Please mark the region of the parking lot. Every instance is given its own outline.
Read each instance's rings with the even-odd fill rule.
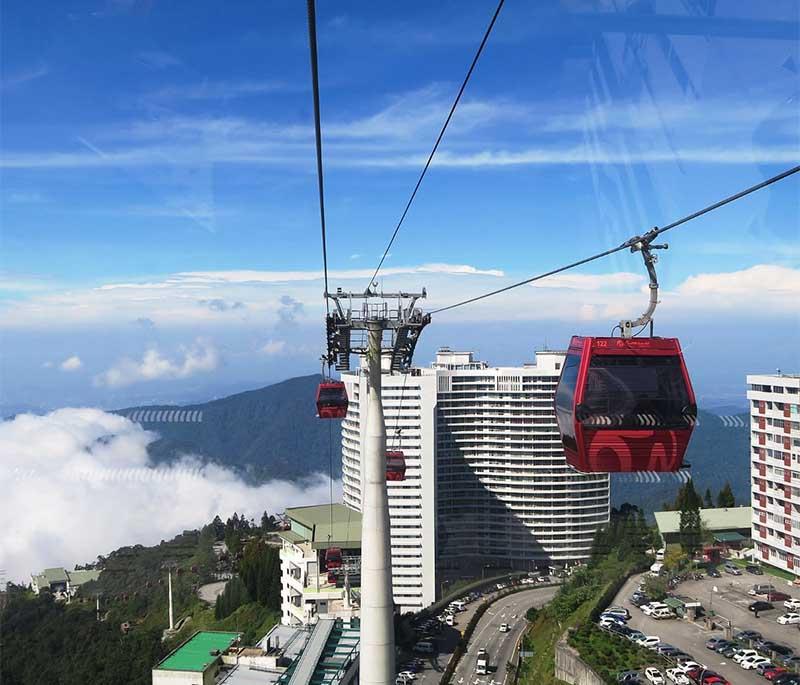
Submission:
[[[761,582],[758,577],[732,576],[723,575],[722,579],[706,578],[699,581],[686,581],[679,586],[676,592],[681,595],[691,597],[701,601],[707,613],[711,610],[711,598],[713,594],[713,611],[717,614],[731,620],[733,624],[733,632],[750,629],[758,631],[765,637],[791,647],[800,653],[800,632],[796,626],[781,626],[774,621],[781,612],[782,603],[776,603],[776,609],[762,614],[757,620],[746,608],[755,598],[747,594],[748,587],[756,582]],[[629,603],[628,599],[638,587],[639,576],[629,580],[618,594],[613,604],[629,607],[631,617],[628,625],[646,634],[659,636],[662,642],[671,644],[689,654],[697,661],[720,673],[734,685],[763,685],[768,682],[756,671],[746,671],[729,659],[705,647],[706,641],[713,636],[720,636],[724,633],[721,629],[708,630],[702,620],[695,623],[679,619],[657,620],[648,616]],[[793,596],[800,594],[795,590]]]

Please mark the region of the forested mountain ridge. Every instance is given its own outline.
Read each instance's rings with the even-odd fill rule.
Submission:
[[[252,481],[257,482],[273,479],[301,480],[315,473],[329,471],[329,450],[333,450],[334,478],[340,475],[340,422],[321,421],[316,416],[315,395],[320,375],[310,375],[288,379],[276,384],[199,404],[180,406],[155,405],[125,408],[116,412],[140,422],[147,429],[158,433],[160,438],[149,445],[150,455],[155,462],[171,461],[182,455],[191,454],[234,468]],[[195,421],[186,420],[186,415],[177,411],[193,413]]]

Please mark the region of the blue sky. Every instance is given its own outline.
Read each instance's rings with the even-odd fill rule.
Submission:
[[[111,2],[8,3],[2,26],[1,299],[3,404],[119,406],[140,401],[196,399],[316,370],[322,340],[320,254],[305,3],[257,2],[176,4],[122,0]],[[431,309],[618,244],[634,233],[665,223],[797,163],[800,156],[798,2],[508,2],[386,266],[385,288],[428,288]],[[362,290],[394,226],[494,8],[491,2],[394,3],[319,2],[318,23],[332,284]],[[683,336],[700,395],[720,402],[738,398],[746,371],[799,370],[800,179],[794,178],[670,234],[659,267],[664,289],[656,330]],[[572,332],[606,333],[620,317],[636,316],[647,300],[638,256],[622,253],[561,278],[437,318],[426,333],[417,360],[427,364],[437,344],[474,348],[493,363],[519,363],[543,345],[562,347]]]

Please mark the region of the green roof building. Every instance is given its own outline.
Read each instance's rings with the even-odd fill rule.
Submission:
[[[283,543],[280,553],[282,576],[282,623],[286,625],[314,624],[319,618],[340,618],[348,620],[357,612],[356,588],[360,587],[361,514],[337,503],[286,509],[286,515],[290,523],[290,529],[279,533]],[[326,551],[333,548],[341,550],[341,565],[336,568],[326,568]]]
[[[750,538],[752,515],[752,509],[748,506],[727,508],[712,508],[700,510],[702,524],[717,542],[723,542],[729,546],[740,545]],[[680,534],[680,511],[658,511],[654,513],[659,532],[665,544],[679,543]]]
[[[153,670],[152,685],[213,685],[222,662],[221,655],[239,640],[240,632],[198,631],[161,661]]]

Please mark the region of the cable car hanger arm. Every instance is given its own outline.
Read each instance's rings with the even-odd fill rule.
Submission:
[[[636,320],[621,320],[619,324],[622,337],[629,338],[633,336],[633,329],[651,324],[651,336],[652,334],[652,318],[658,303],[658,291],[659,287],[655,265],[658,260],[657,255],[652,254],[651,250],[662,249],[668,249],[668,244],[655,244],[650,241],[661,233],[657,227],[642,236],[636,236],[628,241],[623,245],[629,245],[631,252],[641,252],[642,256],[649,278],[650,297],[648,306],[644,313]]]

